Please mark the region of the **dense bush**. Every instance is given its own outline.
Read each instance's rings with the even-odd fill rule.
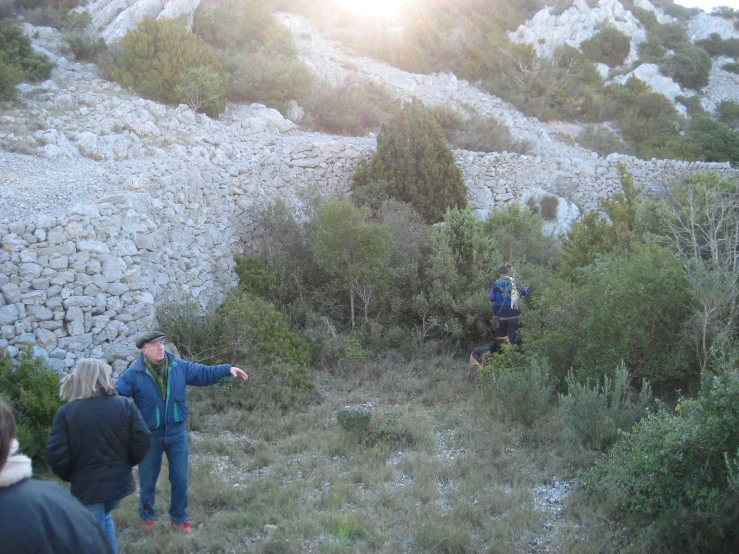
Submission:
[[[637,380],[646,379],[653,383],[674,380],[690,381],[696,377],[695,358],[690,346],[681,334],[682,326],[691,314],[692,289],[675,254],[666,248],[636,243],[631,246],[632,251],[600,257],[581,271],[579,284],[567,294],[560,295],[553,305],[541,306],[546,327],[540,330],[536,349],[546,355],[559,371],[575,367],[578,378],[595,378],[611,374],[621,361],[625,361],[629,370]],[[573,328],[571,319],[560,317],[561,312],[572,312],[577,322]]]
[[[192,31],[198,35],[206,42],[215,48],[228,51],[249,51],[253,52],[259,50],[265,42],[272,27],[277,24],[270,12],[270,5],[262,0],[227,0],[223,2],[208,1],[199,3],[196,9],[193,20]]]
[[[434,223],[441,220],[448,207],[466,208],[466,188],[460,171],[438,124],[426,111],[422,103],[414,99],[403,106],[383,128],[377,138],[377,149],[370,162],[367,175],[355,173],[353,187],[363,186],[372,181],[386,180],[390,185],[389,195],[398,200],[410,203],[424,218],[427,222]]]
[[[52,27],[62,31],[69,32],[81,31],[91,23],[91,17],[88,11],[75,12],[69,10],[76,5],[76,1],[63,3],[56,3],[30,9],[22,9],[21,13],[28,23],[37,26]]]
[[[645,410],[652,399],[652,391],[647,381],[643,381],[639,392],[632,390],[628,373],[625,366],[620,364],[612,379],[605,375],[602,381],[589,379],[582,383],[571,373],[566,377],[567,393],[559,395],[559,403],[570,435],[590,448],[603,451],[611,447],[617,440],[621,431],[629,431],[638,420],[645,414]]]
[[[530,141],[517,141],[513,139],[509,128],[501,123],[493,116],[479,116],[470,118],[462,123],[453,131],[445,134],[450,143],[457,148],[473,151],[484,152],[508,152],[520,154],[526,154],[531,148]]]
[[[709,38],[696,41],[695,44],[705,50],[713,57],[724,56],[735,58],[739,57],[739,39],[736,38],[722,39],[718,33],[712,33]]]
[[[478,220],[467,210],[449,210],[445,217],[445,225],[432,228],[426,241],[427,253],[420,277],[421,288],[412,299],[413,310],[428,336],[456,341],[484,338],[489,334],[489,308],[486,294],[480,291],[488,291],[499,267],[503,260],[484,222]]]
[[[16,85],[22,81],[22,72],[19,66],[9,64],[0,59],[0,100],[13,100],[16,95]]]
[[[225,100],[228,78],[224,75],[211,71],[206,65],[188,69],[181,81],[176,87],[175,91],[181,102],[187,105],[193,110],[207,114],[210,118],[217,118],[225,109]]]
[[[490,212],[486,221],[486,226],[503,258],[515,266],[523,262],[527,262],[543,266],[550,265],[553,259],[555,250],[555,238],[544,236],[543,227],[543,221],[541,215],[529,209],[524,209],[517,203],[511,203],[502,208],[493,208]]]
[[[613,507],[613,516],[629,525],[636,549],[640,551],[734,552],[739,546],[736,518],[739,511],[739,492],[736,488],[736,470],[739,459],[739,435],[735,432],[739,425],[739,375],[735,367],[707,381],[696,400],[684,399],[678,405],[674,415],[663,407],[640,421],[624,440],[617,443],[603,463],[595,467],[583,481],[584,488]]]
[[[578,143],[584,147],[592,150],[604,157],[615,152],[625,154],[632,154],[634,149],[625,144],[618,134],[607,128],[589,125],[581,131],[577,138]]]
[[[349,319],[352,329],[356,324],[356,314],[359,310],[360,304],[364,322],[368,323],[370,312],[377,312],[379,302],[390,282],[389,261],[389,249],[392,239],[389,230],[384,225],[368,222],[369,208],[357,208],[348,201],[326,200],[318,207],[316,225],[311,230],[311,249],[314,259],[326,277],[324,284],[325,290],[330,296],[348,299]]]
[[[313,388],[309,363],[311,358],[310,345],[293,331],[283,316],[268,301],[244,293],[231,296],[219,310],[208,310],[203,314],[194,302],[172,302],[158,306],[157,319],[162,329],[176,346],[184,358],[206,364],[231,363],[241,363],[260,367],[259,381],[269,395],[273,404],[283,409],[300,405]]]
[[[18,68],[22,73],[24,79],[33,82],[42,81],[50,75],[55,65],[48,57],[43,54],[35,52],[31,46],[30,39],[23,32],[20,26],[10,20],[0,20],[0,61],[7,66]],[[17,74],[13,69],[5,70],[6,85],[2,87],[7,89],[7,83],[11,83]]]
[[[722,65],[722,69],[729,72],[737,74],[739,74],[739,63],[735,62],[733,63],[726,63]]]
[[[374,418],[369,410],[356,406],[351,406],[341,409],[337,414],[337,420],[341,429],[355,441],[364,446],[371,446],[379,442],[385,442],[395,447],[406,446],[412,446],[423,439],[424,430],[415,429],[398,418],[396,414],[386,413],[379,417]]]
[[[310,348],[306,341],[297,336],[280,313],[269,303],[260,298],[245,293],[229,297],[219,311],[220,326],[224,350],[233,359],[244,359],[256,364],[280,363],[305,371],[310,361]]]
[[[717,112],[718,120],[730,127],[735,131],[739,129],[739,105],[737,102],[729,101],[723,101],[718,105]]]
[[[313,79],[313,74],[305,63],[294,57],[264,52],[249,53],[245,52],[235,56],[227,62],[226,68],[232,76],[228,91],[228,99],[237,102],[259,102],[277,109],[286,115],[289,100],[304,98],[310,90]]]
[[[398,103],[383,86],[371,80],[357,81],[350,78],[337,85],[321,82],[314,85],[311,91],[302,102],[307,115],[303,121],[305,126],[325,132],[336,134],[360,136],[370,131],[378,131],[388,120],[392,112],[398,107]]]
[[[492,395],[499,403],[506,418],[531,428],[550,408],[554,385],[551,368],[546,360],[533,357],[526,358],[513,347],[491,356],[483,371],[489,389]]]
[[[630,38],[613,26],[607,26],[606,28],[598,32],[590,38],[582,42],[580,46],[585,56],[595,62],[604,63],[611,67],[616,67],[622,65],[629,53],[631,41]]]
[[[228,361],[222,351],[220,321],[218,314],[212,308],[204,312],[194,301],[170,301],[157,306],[156,316],[158,323],[167,336],[169,341],[175,344],[181,356],[188,360],[209,365],[224,363]]]
[[[108,48],[103,38],[99,37],[96,38],[84,32],[74,31],[75,32],[66,33],[63,37],[69,48],[77,61],[93,61]]]
[[[671,77],[677,82],[685,87],[698,90],[708,85],[711,68],[711,57],[704,49],[693,45],[685,44],[675,48],[673,55],[664,58],[660,66],[660,70],[666,75]]]
[[[168,103],[179,103],[181,99],[176,88],[182,84],[188,70],[204,67],[216,74],[220,74],[221,66],[213,49],[196,35],[190,32],[182,21],[174,19],[166,19],[156,20],[147,15],[139,24],[137,29],[126,34],[121,41],[120,50],[115,51],[112,65],[107,68],[108,76],[123,86],[134,88],[142,96]]]
[[[45,451],[53,416],[60,406],[59,393],[60,377],[58,373],[46,367],[42,360],[34,357],[27,350],[22,356],[17,368],[13,369],[12,360],[4,353],[0,354],[0,396],[4,398],[13,411],[17,426],[17,438],[22,452],[30,457],[38,469],[46,466]]]
[[[739,133],[731,129],[728,125],[704,115],[692,118],[684,139],[700,148],[700,158],[706,161],[731,161],[734,166],[739,162]]]

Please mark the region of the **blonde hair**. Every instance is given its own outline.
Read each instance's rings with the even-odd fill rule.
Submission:
[[[60,390],[60,399],[65,400],[72,401],[89,398],[114,395],[116,393],[114,385],[111,378],[111,370],[107,363],[97,359],[80,359],[72,373],[66,376],[62,380]]]

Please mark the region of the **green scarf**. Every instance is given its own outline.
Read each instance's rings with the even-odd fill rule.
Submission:
[[[163,399],[165,399],[165,395],[168,372],[168,358],[165,353],[164,359],[161,362],[155,363],[151,361],[145,356],[143,356],[145,366],[153,376],[156,384]]]

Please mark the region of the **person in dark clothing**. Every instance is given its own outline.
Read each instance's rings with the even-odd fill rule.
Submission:
[[[90,512],[76,499],[56,484],[32,479],[31,459],[18,453],[19,444],[15,439],[16,425],[10,408],[0,400],[0,552],[10,554],[113,554],[110,545],[103,531]]]
[[[152,437],[151,449],[139,466],[140,496],[139,513],[146,528],[152,528],[157,519],[157,512],[154,506],[155,500],[156,484],[161,468],[163,453],[167,455],[171,491],[169,515],[173,523],[182,533],[189,534],[193,531],[187,518],[188,489],[188,447],[185,423],[189,410],[185,395],[186,385],[205,386],[214,384],[229,376],[247,380],[247,374],[240,369],[229,364],[206,366],[179,359],[166,352],[164,345],[165,335],[157,330],[143,334],[136,342],[136,346],[142,352],[116,383],[116,389],[120,395],[131,397],[141,413]]]
[[[511,345],[515,344],[517,333],[520,323],[520,310],[518,304],[519,299],[528,295],[528,287],[518,287],[511,273],[511,265],[505,264],[499,270],[500,276],[489,293],[489,304],[499,325],[496,334],[499,337],[507,336]]]
[[[63,379],[60,390],[60,397],[68,402],[57,411],[53,420],[46,451],[49,464],[54,473],[63,480],[71,483],[71,493],[84,504],[95,517],[108,538],[113,552],[118,553],[114,522],[111,513],[124,497],[136,491],[132,468],[143,460],[150,447],[150,433],[139,411],[131,400],[117,395],[107,364],[98,359],[84,359],[79,361],[72,373]]]

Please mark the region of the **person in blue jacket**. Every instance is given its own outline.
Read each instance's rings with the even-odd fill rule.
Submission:
[[[229,376],[247,380],[248,376],[244,371],[228,364],[209,366],[189,362],[175,357],[165,351],[165,334],[158,331],[144,333],[136,342],[136,347],[142,352],[116,383],[116,389],[119,394],[133,399],[151,433],[151,445],[148,454],[139,464],[140,500],[139,513],[147,529],[152,528],[157,520],[157,512],[154,505],[156,484],[161,469],[162,455],[167,454],[171,492],[169,515],[174,525],[183,533],[190,534],[192,530],[187,516],[188,494],[188,444],[185,423],[189,410],[185,396],[186,385],[205,386],[214,384]]]
[[[520,309],[518,303],[520,298],[528,295],[528,287],[518,287],[512,274],[510,265],[505,264],[499,268],[500,276],[491,289],[489,295],[489,305],[498,321],[497,337],[507,336],[511,345],[515,345],[517,333],[520,323]]]

